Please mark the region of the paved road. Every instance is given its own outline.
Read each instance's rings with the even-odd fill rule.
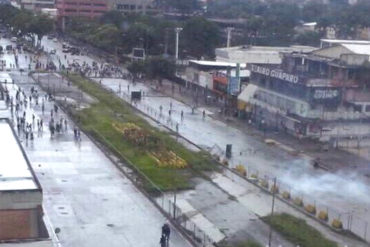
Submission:
[[[246,165],[251,173],[258,170],[260,174],[266,174],[272,177],[277,176],[280,181],[290,186],[301,193],[306,197],[309,197],[318,204],[325,204],[331,208],[335,213],[346,213],[347,216],[353,212],[361,219],[368,219],[370,215],[368,208],[370,204],[369,186],[366,181],[362,181],[362,177],[355,173],[337,174],[329,174],[323,171],[313,169],[309,163],[308,159],[304,157],[292,155],[273,146],[269,146],[248,134],[214,119],[207,117],[203,119],[201,109],[192,114],[190,107],[169,97],[164,97],[151,89],[148,84],[137,83],[135,86],[131,84],[129,89],[126,87],[131,83],[126,80],[120,79],[103,79],[102,84],[118,93],[121,84],[121,97],[124,91],[141,90],[150,97],[144,97],[143,104],[150,107],[159,113],[160,106],[162,106],[162,115],[167,119],[169,115],[168,112],[172,103],[171,117],[174,127],[176,122],[179,123],[179,133],[193,142],[208,149],[213,150],[218,147],[222,152],[227,144],[233,144],[233,157],[230,162],[232,167],[238,164]],[[46,40],[43,45],[46,47],[58,48],[58,44]],[[91,64],[92,58],[84,56],[79,56],[79,61],[85,61]],[[181,121],[180,111],[184,111],[184,121]]]
[[[41,98],[39,105],[32,104],[32,106],[25,109],[28,122],[32,123],[32,114],[36,115],[35,122],[40,118],[44,121],[44,132],[38,132],[36,126],[34,130],[36,140],[26,142],[22,134],[20,138],[33,167],[41,183],[44,193],[44,207],[47,215],[52,223],[54,228],[58,227],[62,230],[58,235],[61,246],[141,246],[145,247],[152,246],[159,246],[159,239],[161,232],[161,226],[166,220],[145,196],[141,194],[133,185],[89,139],[82,134],[82,142],[76,142],[73,135],[72,123],[68,121],[68,130],[51,138],[47,125],[50,119],[50,111],[53,106],[53,102],[46,102],[45,114],[41,112]],[[18,86],[28,94],[32,85],[41,93],[40,88],[27,76],[14,72],[12,76],[16,82],[15,86],[7,85],[13,97]],[[174,229],[169,246],[191,246]],[[59,111],[54,119],[67,118],[65,114]]]

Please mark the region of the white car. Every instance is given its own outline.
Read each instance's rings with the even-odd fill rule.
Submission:
[[[54,42],[58,42],[58,39],[56,38],[53,39]]]
[[[56,54],[56,49],[52,49],[51,51],[50,49],[50,54]]]

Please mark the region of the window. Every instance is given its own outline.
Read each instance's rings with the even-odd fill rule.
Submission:
[[[370,112],[370,105],[366,105],[365,110],[366,112]]]

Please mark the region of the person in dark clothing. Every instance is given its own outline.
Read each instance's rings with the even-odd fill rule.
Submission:
[[[167,243],[169,241],[170,233],[170,228],[168,224],[166,222],[162,227],[162,235],[165,235]]]
[[[160,246],[162,247],[166,247],[166,242],[167,244],[166,240],[166,236],[163,234],[162,233],[160,240]]]

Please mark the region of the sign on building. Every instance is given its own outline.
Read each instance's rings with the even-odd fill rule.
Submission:
[[[293,83],[297,83],[299,82],[299,78],[297,75],[286,73],[278,69],[272,69],[265,67],[254,65],[252,64],[250,67],[251,72],[252,72],[264,75],[270,77],[275,78]]]
[[[237,95],[239,94],[240,82],[240,78],[238,77],[230,77],[228,83],[228,94],[233,95]]]

